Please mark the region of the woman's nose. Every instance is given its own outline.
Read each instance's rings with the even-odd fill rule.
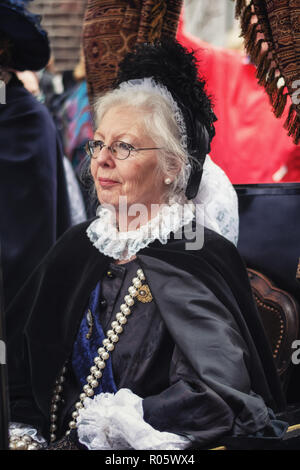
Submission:
[[[105,145],[100,151],[100,148],[97,154],[97,160],[99,164],[100,164],[114,165],[114,161],[113,157],[111,153],[110,147]]]

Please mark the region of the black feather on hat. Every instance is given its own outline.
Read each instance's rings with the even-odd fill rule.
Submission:
[[[166,40],[152,44],[138,45],[133,53],[127,54],[119,66],[119,72],[115,86],[130,80],[151,77],[157,82],[165,86],[173,96],[183,114],[187,131],[188,143],[187,141],[188,151],[192,158],[190,162],[192,169],[186,190],[187,199],[193,199],[197,194],[201,179],[205,157],[210,152],[210,143],[215,134],[214,123],[217,119],[212,109],[211,99],[205,91],[205,80],[201,79],[198,74],[197,61],[193,53],[188,51],[175,40]]]

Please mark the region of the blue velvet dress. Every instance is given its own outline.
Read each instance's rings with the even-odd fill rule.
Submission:
[[[91,294],[88,307],[82,320],[76,340],[74,344],[72,360],[72,366],[77,379],[82,388],[87,383],[86,378],[90,373],[89,370],[92,365],[94,365],[94,358],[98,355],[97,350],[102,344],[103,339],[106,337],[101,324],[100,319],[101,283],[99,282]],[[114,382],[111,359],[110,357],[106,362],[106,366],[103,370],[101,380],[99,380],[99,386],[94,389],[95,394],[106,392],[114,393],[118,390]]]

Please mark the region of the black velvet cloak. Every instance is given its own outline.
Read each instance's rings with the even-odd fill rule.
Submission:
[[[187,435],[195,446],[205,447],[229,436],[246,436],[258,434],[274,437],[266,405],[276,411],[284,409],[285,403],[269,346],[254,304],[246,270],[234,245],[214,232],[206,229],[203,249],[197,251],[185,250],[185,240],[170,239],[165,246],[157,240],[138,253],[137,258],[144,271],[158,310],[172,338],[189,366],[177,369],[177,381],[152,396],[143,395],[144,419],[157,429]],[[41,429],[48,438],[50,407],[55,381],[64,363],[70,356],[89,294],[104,274],[112,259],[103,255],[92,245],[85,232],[89,221],[69,229],[49,253],[27,283],[7,312],[8,356],[12,420],[31,424]],[[64,412],[69,413],[78,397],[79,390],[72,390],[65,399]],[[133,364],[130,358],[122,366],[129,369]],[[146,377],[145,381],[151,381],[154,377]],[[141,369],[144,360],[139,357]]]
[[[63,165],[63,154],[54,123],[46,107],[37,101],[14,75],[6,87],[6,104],[0,104],[0,238],[2,250],[2,260],[5,304],[7,307],[28,277],[60,235],[71,225],[70,210]]]

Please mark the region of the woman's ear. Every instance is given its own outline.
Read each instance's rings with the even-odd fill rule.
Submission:
[[[167,175],[165,175],[164,182],[166,185],[173,183],[176,178],[180,172],[182,168],[182,162],[178,162],[178,161],[174,159],[172,168],[169,171]]]

